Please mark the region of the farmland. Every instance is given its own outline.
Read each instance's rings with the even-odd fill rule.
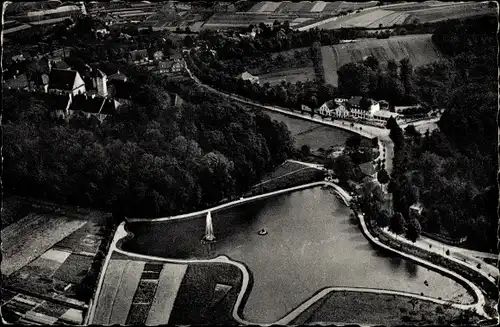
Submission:
[[[100,264],[94,258],[106,234],[106,223],[109,214],[75,208],[58,206],[42,201],[9,196],[5,202],[9,225],[2,230],[3,249],[2,272],[4,276],[2,292],[7,295],[6,301],[2,301],[2,312],[9,322],[53,324],[67,323],[72,324],[82,324],[93,287],[92,277],[98,268],[94,263]]]
[[[457,19],[495,13],[496,9],[490,8],[484,3],[424,3],[418,4],[398,4],[385,6],[383,9],[373,8],[354,14],[337,18],[324,24],[318,26],[318,28],[327,29],[331,29],[355,27],[371,28],[388,27],[395,25],[403,25],[413,23],[427,23],[450,19]]]
[[[423,34],[421,35],[413,35],[392,37],[388,39],[365,39],[352,43],[327,46],[322,47],[322,54],[323,66],[325,73],[325,78],[326,82],[333,85],[337,85],[338,81],[337,71],[341,66],[350,62],[356,62],[361,61],[368,56],[373,56],[381,62],[385,62],[392,59],[399,60],[408,57],[413,66],[419,66],[427,64],[439,59],[441,55],[432,42],[431,34]]]
[[[168,323],[171,311],[186,270],[187,265],[148,262],[137,260],[128,260],[126,256],[113,254],[112,260],[110,261],[105,274],[102,288],[99,295],[95,314],[92,324],[142,324],[155,325]]]

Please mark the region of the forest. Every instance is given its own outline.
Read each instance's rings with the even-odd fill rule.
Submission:
[[[265,114],[247,112],[237,105],[223,101],[217,97],[193,87],[182,108],[170,105],[169,94],[161,84],[150,81],[138,88],[131,105],[122,105],[119,113],[107,118],[103,124],[80,117],[71,119],[69,123],[48,119],[51,104],[38,100],[34,94],[17,91],[4,92],[3,128],[4,184],[6,191],[21,195],[39,197],[67,204],[95,207],[113,211],[119,210],[128,216],[147,217],[171,215],[209,206],[239,195],[246,191],[265,173],[284,161],[293,151],[293,141],[285,125],[272,120]]]
[[[421,135],[410,127],[403,131],[396,125],[389,126],[395,145],[395,154],[392,178],[389,189],[394,193],[394,210],[401,213],[408,220],[408,209],[411,204],[421,202],[425,208],[420,222],[424,231],[455,238],[467,237],[467,241],[470,246],[485,250],[497,250],[497,217],[498,195],[497,177],[498,163],[497,140],[497,112],[496,21],[493,17],[465,21],[458,25],[443,25],[433,36],[433,40],[443,53],[448,55],[445,64],[438,63],[427,69],[433,72],[426,78],[417,79],[416,83],[421,95],[427,96],[430,102],[442,106],[446,109],[438,124],[439,130]]]

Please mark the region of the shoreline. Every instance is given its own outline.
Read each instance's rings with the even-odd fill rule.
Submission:
[[[478,314],[485,317],[489,317],[482,308],[485,303],[484,297],[478,287],[464,277],[445,268],[434,264],[418,257],[399,251],[380,242],[377,237],[371,235],[364,221],[364,217],[351,208],[355,213],[358,220],[359,220],[363,235],[377,246],[396,253],[397,255],[409,260],[414,261],[460,283],[473,297],[475,301],[471,304],[460,304],[419,295],[418,294],[401,292],[388,290],[377,290],[365,288],[352,288],[353,291],[357,291],[364,290],[365,292],[403,295],[409,297],[414,297],[418,299],[440,304],[446,304],[461,310],[475,309]],[[112,247],[110,249],[109,256],[114,252],[130,257],[163,262],[177,263],[216,262],[232,264],[240,269],[243,275],[241,288],[233,308],[233,318],[239,323],[249,325],[256,324],[246,320],[243,316],[243,310],[246,300],[251,292],[250,281],[250,273],[245,265],[226,256],[221,256],[210,259],[193,260],[173,259],[144,255],[122,250],[121,245],[134,234],[126,230],[125,227],[128,221],[121,223],[116,232]],[[308,308],[331,292],[351,290],[351,288],[341,287],[327,287],[318,291],[311,298],[307,299],[297,307],[276,322],[262,325],[281,324],[289,324]],[[323,182],[312,183],[315,184],[322,184],[332,187],[345,204],[349,206],[350,196],[341,188],[333,183]],[[188,219],[200,215],[199,211],[194,213],[187,214],[160,220],[156,220],[156,222],[161,221]],[[300,189],[294,188],[281,190],[281,193],[292,192]],[[236,205],[241,203],[241,199],[232,203],[226,204],[227,207]],[[303,189],[312,187],[309,183],[300,188]],[[103,281],[99,281],[99,292]],[[249,198],[249,202],[259,200]],[[277,194],[273,193],[266,196],[269,197]],[[102,280],[104,279],[105,271],[102,275]],[[138,221],[148,221],[142,219]]]

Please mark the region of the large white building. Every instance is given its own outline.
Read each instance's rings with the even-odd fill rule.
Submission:
[[[389,110],[382,110],[379,102],[371,99],[364,99],[358,96],[347,99],[337,98],[324,103],[318,110],[320,115],[341,119],[351,118],[356,119],[362,119],[382,124],[387,122],[389,118],[394,117],[396,120],[399,116],[398,113],[387,111]],[[388,108],[387,102],[382,99],[383,107],[384,109]]]

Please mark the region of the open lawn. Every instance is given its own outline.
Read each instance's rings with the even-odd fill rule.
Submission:
[[[298,81],[302,82],[313,81],[316,77],[313,66],[308,67],[283,70],[275,73],[263,74],[258,76],[261,84],[269,83],[271,86],[284,82],[293,84],[298,82]]]
[[[323,68],[325,72],[325,82],[334,85],[338,85],[338,78],[337,71],[341,66],[351,62],[358,62],[371,55],[378,59],[382,63],[386,62],[391,59],[398,61],[407,57],[414,67],[428,64],[443,57],[432,42],[431,34],[418,34],[416,35],[398,36],[387,39],[360,39],[355,42],[346,44],[339,44],[332,46],[326,46],[322,47],[322,54]]]
[[[95,316],[92,322],[94,324],[125,324],[134,295],[140,280],[141,274],[145,263],[139,261],[117,260],[110,260],[104,279],[103,285],[97,301]]]
[[[7,276],[18,270],[42,254],[59,241],[85,224],[85,220],[79,220],[57,215],[41,214],[30,214],[22,219],[10,225],[1,231],[2,245],[2,258],[1,273]]]
[[[235,322],[232,317],[232,309],[241,287],[242,277],[241,271],[236,267],[232,265],[219,263],[202,263],[197,264],[190,264],[187,269],[172,310],[169,323],[174,325],[185,324],[215,324],[234,325]],[[222,295],[216,291],[217,284],[221,284],[231,286],[225,289]]]
[[[403,324],[430,324],[428,325],[451,323],[460,316],[463,311],[452,307],[421,300],[413,300],[409,297],[384,294],[378,294],[358,292],[334,292],[327,295],[319,307],[315,305],[302,313],[292,324],[312,324],[322,322],[336,322],[355,323],[382,324],[388,326]],[[471,321],[476,322],[481,318],[475,314]]]
[[[159,280],[156,292],[153,299],[146,322],[146,325],[154,325],[167,324],[169,321],[172,309],[179,290],[179,288],[184,277],[188,265],[172,264],[164,264],[163,268],[159,277]]]

